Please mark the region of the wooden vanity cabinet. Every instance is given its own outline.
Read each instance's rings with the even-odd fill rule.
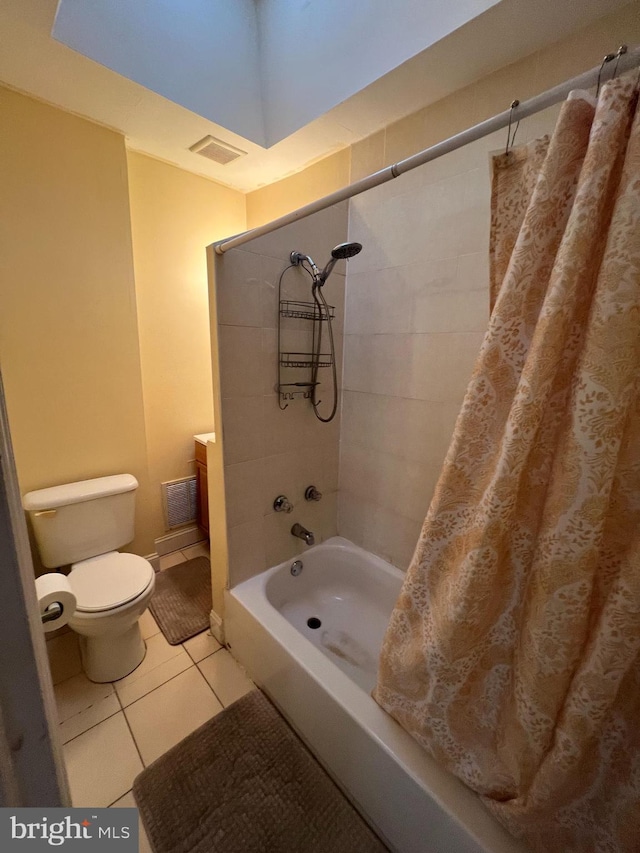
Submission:
[[[195,445],[196,484],[197,492],[197,502],[198,512],[197,517],[198,525],[203,532],[209,537],[209,517],[208,498],[207,475],[207,460],[206,445],[196,440]]]

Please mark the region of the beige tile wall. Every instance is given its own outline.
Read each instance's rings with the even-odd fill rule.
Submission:
[[[467,381],[488,318],[487,267],[489,177],[487,152],[504,146],[505,132],[448,156],[351,201],[349,239],[360,239],[366,251],[349,263],[340,467],[339,532],[404,568],[410,557],[444,457]],[[505,109],[514,98],[526,99],[594,66],[604,54],[624,41],[631,46],[640,42],[640,2],[635,1],[557,43],[493,73],[462,90],[403,119],[298,174],[247,195],[247,220],[250,227],[266,222],[446,138]],[[253,424],[262,417],[264,400],[257,396],[226,399],[227,449],[237,464],[264,458],[263,435]],[[263,529],[281,522],[266,515],[258,527],[253,516],[237,515],[229,537],[246,565],[269,564]],[[522,122],[518,142],[551,131],[558,112],[556,108]],[[249,280],[239,285],[252,292]]]
[[[505,132],[501,132],[351,200],[348,238],[364,243],[364,251],[350,262],[347,278],[338,532],[402,568],[407,568],[440,471],[458,412],[488,320],[488,249],[490,206],[489,152],[504,146]],[[522,123],[518,138],[523,141],[553,130],[558,111],[556,107]]]
[[[492,73],[447,97],[392,124],[352,146],[350,178],[352,182],[443,140],[506,109],[514,98],[522,100],[532,97],[597,65],[604,54],[616,49],[621,42],[633,47],[640,42],[640,2],[636,1],[597,20],[566,38]],[[278,197],[280,209],[284,209],[284,185]],[[255,206],[248,194],[248,211]],[[298,175],[298,194],[301,179]]]
[[[316,419],[308,400],[295,400],[282,412],[274,388],[277,378],[278,279],[294,249],[311,255],[320,267],[326,263],[333,247],[347,238],[347,204],[343,204],[256,240],[215,260],[215,276],[217,303],[225,489],[230,587],[300,552],[306,546],[290,534],[291,525],[298,521],[315,534],[317,543],[336,534],[339,441],[340,417],[326,425]],[[339,263],[324,288],[327,301],[336,307],[335,332],[339,378],[341,374],[345,264]],[[308,320],[283,320],[283,349],[308,350],[311,345]],[[290,270],[283,281],[283,298],[310,300],[310,278],[299,270]],[[295,506],[291,514],[273,512],[273,500],[284,493]],[[321,502],[309,503],[304,500],[304,489],[313,483],[323,494]],[[291,381],[307,380],[308,370],[291,371]],[[325,369],[320,377],[329,384],[330,371]]]
[[[440,471],[466,386],[488,318],[489,152],[503,148],[507,132],[498,133],[351,200],[348,238],[362,241],[366,249],[350,264],[347,287],[338,527],[339,533],[403,568],[407,568]],[[599,57],[623,42],[633,45],[640,40],[640,3],[636,2],[580,30],[567,39],[483,78],[470,86],[385,128],[351,148],[351,182],[446,138],[505,109],[514,98],[526,99],[594,65]],[[556,107],[523,121],[518,131],[519,143],[552,131],[560,107]]]
[[[640,0],[635,1],[589,24],[562,40],[488,75],[467,87],[392,124],[348,148],[332,154],[298,173],[247,194],[247,226],[254,227],[295,209],[444,139],[507,108],[514,98],[523,99],[539,93],[595,66],[604,55],[623,42],[631,46],[640,43]]]

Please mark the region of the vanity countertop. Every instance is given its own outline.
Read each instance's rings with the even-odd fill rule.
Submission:
[[[212,441],[210,442],[215,442],[215,432],[209,432],[211,433],[199,434],[194,436],[195,441],[199,442],[201,444],[206,446],[207,442]]]

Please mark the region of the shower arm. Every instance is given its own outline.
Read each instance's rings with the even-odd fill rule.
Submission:
[[[304,265],[305,261],[308,264],[310,273],[311,273],[314,283],[320,282],[324,284],[324,280],[320,281],[324,272],[321,274],[317,266],[311,257],[300,252],[293,251],[290,255],[290,263],[295,266]]]
[[[506,110],[487,120],[392,165],[387,167],[264,225],[212,244],[215,254],[222,255],[227,251],[348,199],[398,177],[402,174],[500,130],[508,127],[510,122],[524,119],[560,102],[574,89],[589,89],[597,84],[602,67],[599,63],[594,68],[532,98],[520,102],[517,107]],[[640,61],[640,46],[619,55],[617,73],[621,74],[637,66]]]

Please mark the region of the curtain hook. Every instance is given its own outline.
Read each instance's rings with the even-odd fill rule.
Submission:
[[[616,58],[616,54],[608,53],[603,58],[598,74],[597,82],[596,97],[598,97],[600,92],[601,82],[601,76],[605,65],[612,61]]]
[[[509,154],[511,148],[512,148],[515,141],[515,137],[520,123],[520,119],[517,121],[513,136],[511,136],[511,129],[514,109],[520,105],[520,101],[516,99],[510,104],[510,108],[507,139],[505,151],[505,155]]]
[[[616,61],[613,72],[613,78],[617,77],[616,76],[619,63],[621,57],[627,53],[628,49],[627,45],[621,44],[618,49],[616,53]]]

